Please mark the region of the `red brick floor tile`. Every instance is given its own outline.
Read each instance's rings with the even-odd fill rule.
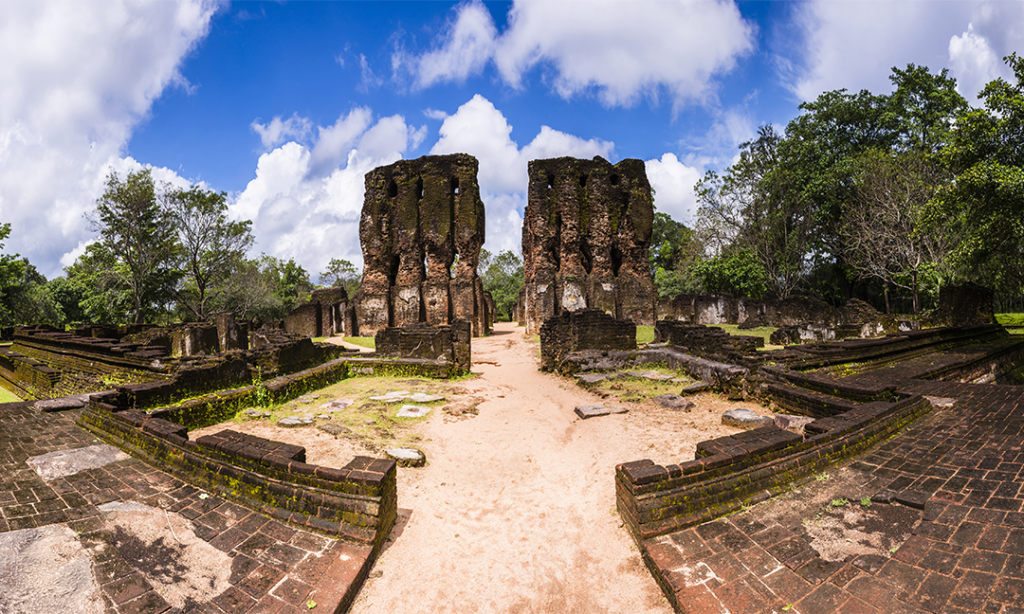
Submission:
[[[981,610],[990,593],[996,578],[994,574],[972,571],[968,571],[963,575],[958,585],[954,590],[949,600],[950,605],[967,609]]]
[[[849,599],[848,595],[831,584],[826,583],[818,586],[809,594],[796,602],[795,607],[801,614],[811,614],[836,612],[843,603]]]
[[[844,587],[852,580],[865,574],[865,572],[858,567],[854,566],[852,562],[847,562],[834,574],[828,580],[830,583],[840,588]]]
[[[909,604],[915,605],[928,612],[940,612],[947,602],[958,584],[958,579],[932,572],[925,579],[921,584],[918,590],[911,598],[907,600]]]
[[[958,564],[960,568],[991,573],[999,573],[1003,568],[1009,556],[1003,553],[985,550],[971,549],[967,549],[959,558]]]
[[[252,611],[254,605],[257,603],[255,599],[235,587],[230,587],[210,601],[227,614],[243,614]]]
[[[836,612],[839,614],[885,614],[885,610],[880,609],[855,597],[850,597],[846,602],[842,604]]]
[[[768,601],[748,584],[746,577],[723,584],[712,591],[729,612],[765,612],[770,610]]]
[[[652,540],[648,540],[643,544],[647,554],[658,569],[669,571],[682,567],[688,561],[680,552],[678,547],[670,541],[666,542],[656,542]]]
[[[274,567],[267,565],[262,565],[250,574],[241,582],[237,584],[238,588],[256,599],[258,599],[276,585],[285,576],[284,572]]]
[[[728,583],[748,573],[746,567],[734,556],[726,551],[705,559],[704,561],[724,583]]]
[[[754,546],[741,552],[734,553],[738,560],[755,576],[762,577],[770,573],[783,566],[778,560],[762,548],[758,546]]]
[[[703,586],[684,588],[676,593],[676,598],[681,607],[689,614],[727,614],[727,611],[721,602],[713,593]]]
[[[798,601],[807,595],[813,590],[814,586],[798,575],[793,571],[785,567],[781,568],[766,576],[761,576],[760,580],[764,584],[784,601],[791,603]]]
[[[272,594],[286,602],[295,605],[305,602],[309,596],[312,590],[311,586],[293,578],[287,578],[272,590]]]
[[[879,571],[876,577],[886,581],[897,587],[897,598],[904,601],[916,592],[921,583],[925,578],[928,572],[891,558]]]
[[[888,582],[872,576],[866,575],[853,579],[844,589],[852,595],[865,602],[874,604],[878,607],[883,608],[894,600],[898,589]]]
[[[995,583],[992,588],[991,599],[1000,603],[1018,606],[1024,604],[1024,579],[1015,578],[1001,577]]]

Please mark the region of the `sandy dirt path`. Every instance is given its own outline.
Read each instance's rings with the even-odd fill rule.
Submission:
[[[642,562],[615,509],[614,464],[650,456],[642,418],[633,413],[580,421],[573,412],[576,405],[599,402],[597,397],[560,378],[538,372],[538,349],[513,325],[499,324],[491,337],[473,340],[473,371],[481,376],[463,383],[466,392],[484,399],[476,417],[457,420],[438,414],[423,426],[424,448],[430,464],[425,468],[398,470],[399,518],[389,547],[383,552],[351,611],[355,614],[438,612],[479,613],[667,613],[672,611]]]

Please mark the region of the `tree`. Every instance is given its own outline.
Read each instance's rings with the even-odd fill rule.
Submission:
[[[84,316],[83,320],[97,323],[116,324],[126,321],[131,311],[132,303],[131,293],[121,279],[129,273],[122,270],[126,267],[100,242],[95,242],[88,245],[85,251],[75,262],[64,269],[67,282],[71,287],[81,291],[81,297],[78,304]]]
[[[93,229],[99,232],[103,253],[116,265],[104,272],[128,289],[131,299],[131,313],[136,323],[143,323],[154,305],[166,300],[177,280],[173,267],[173,259],[177,246],[174,221],[168,210],[157,199],[155,186],[149,169],[128,173],[123,182],[114,171],[108,177],[104,194],[97,200],[95,213],[89,218]]]
[[[1014,73],[1015,84],[999,78],[987,84],[980,94],[984,108],[968,112],[956,122],[949,144],[941,153],[943,161],[955,172],[955,180],[943,187],[927,208],[928,230],[945,226],[951,239],[950,263],[958,277],[994,285],[1019,296],[1024,290],[1024,59],[1012,54],[1003,59]]]
[[[479,262],[483,272],[480,276],[484,290],[491,293],[494,300],[497,313],[506,316],[510,322],[514,315],[515,307],[518,301],[520,291],[524,283],[524,269],[522,259],[510,250],[505,250],[493,257],[487,250],[481,250]]]
[[[344,287],[346,294],[350,299],[358,292],[361,285],[361,272],[349,260],[332,258],[326,270],[320,274],[321,282],[325,281],[335,287]]]
[[[667,214],[656,212],[653,219],[651,244],[649,258],[655,285],[661,298],[672,298],[680,294],[700,292],[702,289],[700,279],[694,274],[694,266],[700,261],[703,249],[696,233],[685,225],[674,220]]]
[[[0,256],[0,325],[9,326],[15,324],[15,316],[10,303],[10,294],[13,288],[17,285],[23,274],[24,263],[17,254],[11,255],[5,254]],[[11,223],[2,223],[0,227],[0,241],[7,239],[11,232]],[[0,249],[3,249],[3,243],[0,243]]]
[[[210,314],[209,304],[217,302],[228,279],[253,243],[250,221],[228,221],[227,216],[226,194],[206,190],[193,185],[189,190],[167,190],[164,199],[169,217],[177,231],[180,247],[180,261],[185,282],[176,291],[179,307],[184,307],[192,318],[203,322]]]
[[[897,154],[879,150],[870,150],[859,157],[856,163],[854,199],[846,209],[844,218],[845,260],[861,278],[877,278],[883,283],[886,313],[890,313],[889,286],[903,287],[912,293],[914,314],[918,314],[921,306],[919,284],[922,272],[936,266],[944,255],[944,233],[939,229],[928,233],[920,232],[924,208],[947,178],[947,173],[924,153],[916,152]]]
[[[700,205],[698,212],[698,229],[705,244],[718,256],[726,255],[729,249],[748,254],[755,259],[764,275],[767,287],[781,298],[788,297],[796,288],[805,269],[805,262],[812,238],[813,212],[789,169],[778,163],[777,152],[782,139],[772,126],[761,126],[756,140],[742,144],[739,160],[722,175],[709,171],[695,187]]]
[[[762,299],[766,289],[765,281],[767,277],[756,256],[748,250],[736,249],[704,261],[696,266],[695,273],[701,278],[705,290],[709,292],[727,292],[734,295]]]

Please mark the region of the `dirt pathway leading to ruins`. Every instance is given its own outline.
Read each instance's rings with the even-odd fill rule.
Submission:
[[[491,337],[473,340],[473,371],[481,376],[463,383],[466,392],[484,399],[477,416],[458,420],[439,414],[423,426],[427,468],[398,470],[399,517],[390,546],[383,552],[351,611],[355,614],[408,613],[660,613],[671,612],[615,511],[614,465],[650,456],[650,434],[665,441],[665,430],[674,427],[662,421],[646,419],[639,411],[581,421],[572,412],[577,405],[600,402],[599,398],[567,381],[538,371],[538,346],[525,339],[521,328],[500,323]],[[691,449],[695,441],[735,432],[712,425],[721,408],[701,417],[701,433],[683,444]],[[668,451],[678,459],[679,450]]]

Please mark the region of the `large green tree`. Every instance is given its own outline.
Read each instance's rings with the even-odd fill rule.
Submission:
[[[662,212],[655,212],[652,227],[652,233],[649,258],[655,285],[661,298],[672,298],[680,294],[701,292],[702,288],[700,279],[695,273],[695,267],[702,259],[703,248],[697,236],[696,232]]]
[[[344,288],[348,297],[352,299],[360,289],[362,274],[353,263],[345,259],[332,258],[330,261],[326,270],[320,274],[321,282],[325,282],[333,286]]]
[[[739,159],[721,175],[710,170],[695,188],[700,205],[698,211],[698,228],[706,245],[711,247],[715,256],[729,256],[731,251],[752,256],[765,276],[762,284],[781,298],[788,297],[799,285],[812,239],[813,213],[808,200],[789,168],[779,163],[778,150],[783,138],[772,126],[761,126],[756,140],[742,144]]]
[[[979,96],[984,107],[970,111],[957,121],[948,145],[942,152],[943,161],[955,172],[955,180],[944,187],[930,204],[927,216],[932,228],[946,227],[951,238],[950,262],[959,277],[995,285],[1005,292],[1018,296],[1024,291],[1024,60],[1013,53],[1004,59],[1014,76],[1014,82],[997,79],[986,85]]]
[[[102,254],[114,265],[99,273],[112,279],[105,280],[107,286],[118,284],[126,289],[131,299],[131,316],[136,323],[142,323],[157,306],[165,304],[176,283],[174,258],[178,245],[174,220],[168,209],[157,197],[156,187],[149,168],[128,173],[123,180],[113,171],[108,177],[104,194],[96,201],[96,210],[90,218],[93,230],[99,231]]]
[[[180,247],[178,251],[183,282],[175,291],[179,309],[185,311],[194,320],[205,321],[211,313],[211,304],[219,307],[220,299],[226,290],[226,284],[253,243],[250,221],[230,221],[227,217],[226,193],[206,190],[197,185],[188,189],[168,190],[164,195],[167,212],[177,231]]]

